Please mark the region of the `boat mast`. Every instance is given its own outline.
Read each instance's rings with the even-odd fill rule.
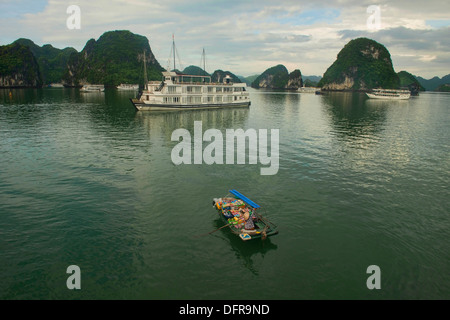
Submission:
[[[203,65],[204,76],[208,74],[206,71],[206,57],[205,50],[203,47],[202,55]],[[206,78],[203,78],[203,82],[206,82]],[[210,81],[211,83],[211,78]]]
[[[203,62],[203,70],[206,74],[206,62],[205,49],[203,48],[202,56]]]
[[[172,35],[173,39],[173,60],[174,68],[173,67],[174,71],[176,68],[175,53],[175,45],[174,38],[174,34]]]
[[[202,56],[203,64],[203,70],[206,74],[207,73],[206,70],[206,59],[205,48],[203,48]]]
[[[144,90],[148,90],[148,81],[147,77],[146,62],[146,58],[145,49],[144,51],[144,55],[143,59],[144,63]]]

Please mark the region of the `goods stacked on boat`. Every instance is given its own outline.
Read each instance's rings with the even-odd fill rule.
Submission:
[[[278,233],[276,225],[272,223],[266,218],[256,211],[261,208],[260,206],[237,191],[233,189],[229,192],[237,198],[235,198],[228,195],[221,198],[213,198],[213,205],[218,211],[219,215],[233,233],[239,236],[243,240],[249,240],[257,238],[265,239],[267,237]]]
[[[220,198],[215,200],[215,206],[222,214],[226,219],[228,223],[237,229],[245,228],[245,224],[246,220],[251,219],[256,222],[257,219],[254,213],[255,209],[246,206],[246,205],[243,201],[239,199],[229,198]],[[252,230],[251,228],[247,230]]]

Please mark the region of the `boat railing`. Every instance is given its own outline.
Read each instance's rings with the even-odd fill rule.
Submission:
[[[385,89],[375,88],[377,89],[372,89],[373,92],[378,92],[395,93],[406,93],[410,92],[409,90],[397,89]]]

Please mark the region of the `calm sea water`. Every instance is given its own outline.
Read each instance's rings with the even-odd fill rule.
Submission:
[[[283,92],[251,91],[252,106],[247,109],[192,111],[169,113],[136,113],[128,99],[135,94],[110,90],[100,94],[81,94],[75,89],[44,89],[40,90],[13,90],[11,99],[6,90],[0,90],[0,299],[450,299],[450,190],[450,94],[424,93],[407,101],[388,102],[367,100],[362,94],[336,93],[321,96]],[[260,176],[261,165],[173,165],[170,152],[177,143],[170,140],[174,129],[185,128],[193,133],[194,121],[202,121],[203,129],[279,129],[280,166],[277,175]],[[265,208],[269,219],[278,225],[280,233],[264,241],[243,242],[225,229],[206,236],[198,236],[223,226],[211,204],[212,198],[226,195],[231,188],[237,189]],[[66,285],[69,265],[78,265],[81,271],[81,290],[69,290]],[[369,290],[366,285],[369,265],[379,265],[381,290]]]

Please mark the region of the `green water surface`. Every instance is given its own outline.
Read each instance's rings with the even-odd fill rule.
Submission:
[[[449,213],[450,143],[450,94],[424,93],[407,101],[373,101],[358,93],[303,94],[250,90],[252,103],[249,109],[227,109],[162,113],[136,112],[128,99],[135,95],[108,89],[103,93],[84,94],[75,89],[12,90],[12,97],[2,88],[0,97],[0,299],[450,299],[450,217]],[[203,130],[217,129],[225,134],[226,129],[279,129],[279,169],[276,175],[260,175],[261,164],[172,164],[171,153],[177,142],[170,139],[174,130],[184,128],[193,133],[194,121],[202,121]],[[207,236],[198,236],[223,226],[211,204],[213,197],[225,196],[230,188],[238,190],[265,208],[268,218],[278,225],[279,234],[264,241],[243,242],[225,228]],[[81,271],[81,290],[69,290],[66,285],[69,265],[78,265]],[[366,284],[369,265],[379,265],[381,289],[369,290]]]

